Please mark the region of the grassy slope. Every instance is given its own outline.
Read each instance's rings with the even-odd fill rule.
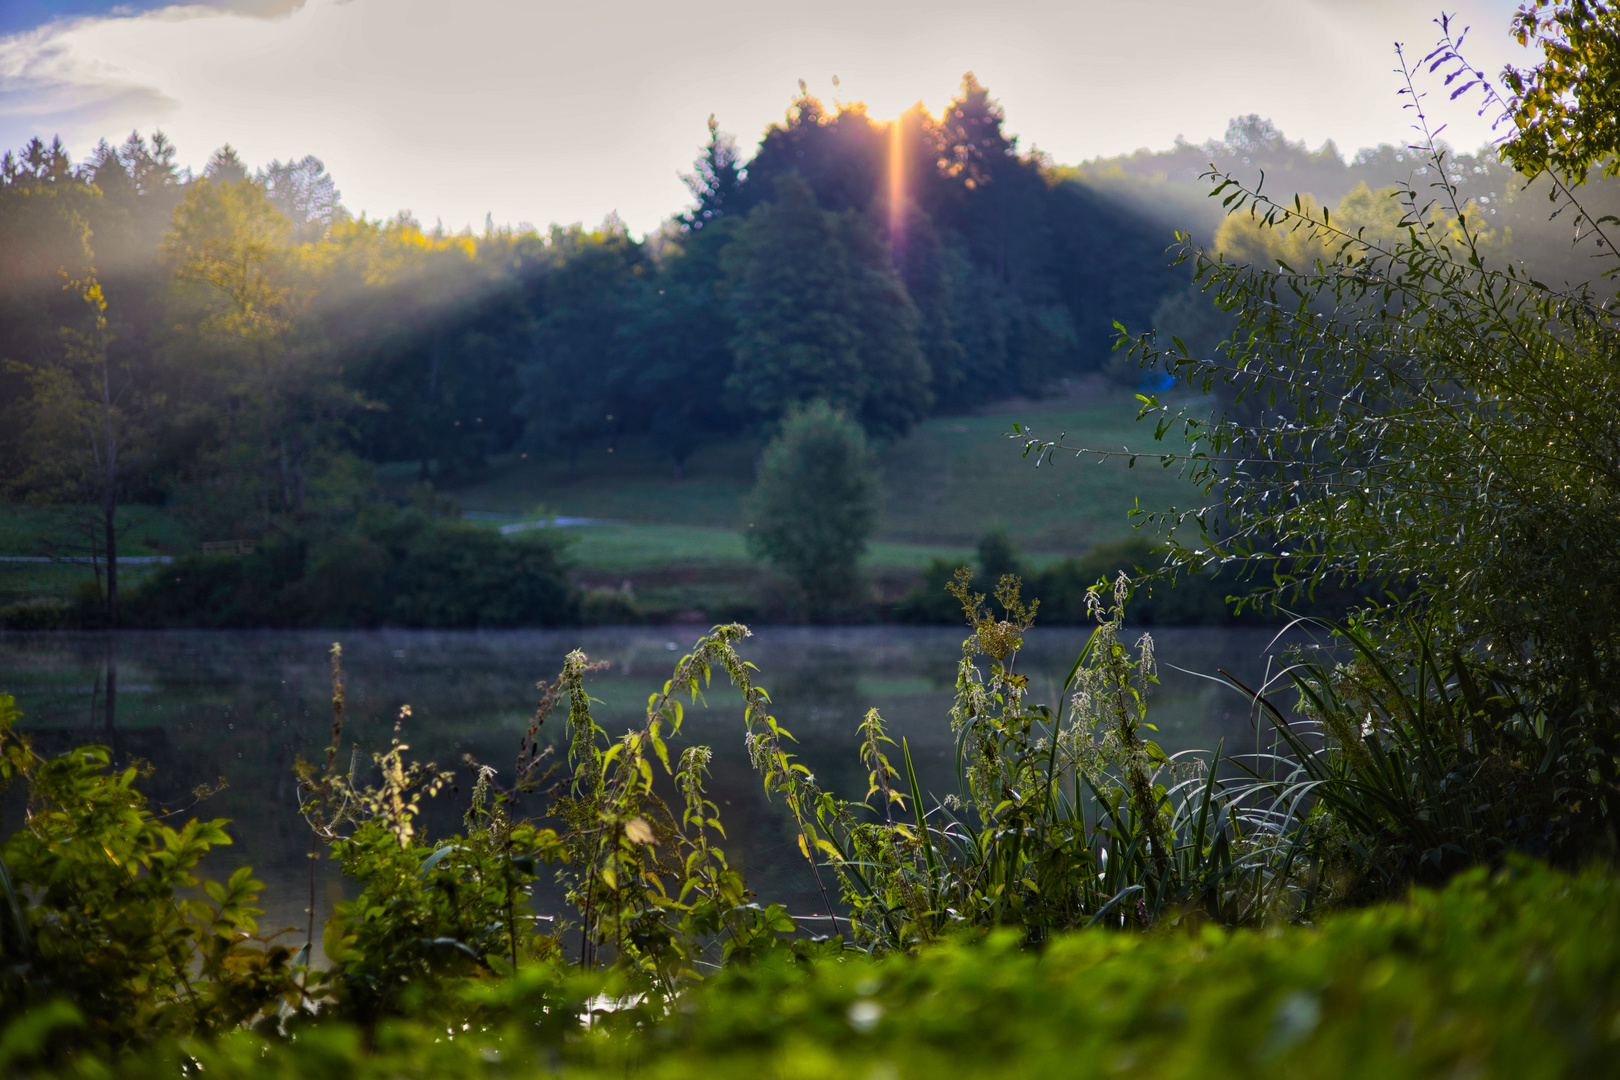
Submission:
[[[98,515],[85,507],[32,506],[0,503],[0,555],[84,557],[90,554],[89,527],[99,527]],[[184,524],[159,508],[139,505],[119,508],[119,553],[126,557],[180,554],[195,548],[195,541]],[[51,564],[0,562],[0,607],[21,600],[37,598],[71,599],[95,574],[89,565],[66,563]],[[121,584],[134,585],[153,568],[148,564],[131,564],[121,567]]]
[[[902,594],[932,558],[971,561],[974,543],[990,528],[1003,525],[1036,565],[1131,535],[1128,512],[1135,503],[1156,509],[1187,501],[1186,485],[1149,462],[1136,468],[1067,459],[1039,470],[1020,456],[1018,441],[1006,437],[1015,419],[1045,435],[1065,431],[1088,446],[1148,446],[1151,432],[1135,422],[1135,403],[1128,394],[1101,390],[1093,381],[1064,399],[1000,404],[976,416],[934,418],[918,426],[906,440],[878,448],[885,500],[880,530],[864,562],[883,594]],[[628,579],[642,602],[657,610],[677,611],[742,601],[769,576],[746,552],[741,535],[741,501],[754,482],[755,441],[736,440],[705,447],[688,462],[683,480],[674,480],[669,462],[644,440],[631,440],[609,451],[603,446],[587,450],[572,474],[561,460],[542,461],[512,454],[474,482],[447,488],[489,527],[551,514],[602,519],[609,523],[569,529],[572,557],[587,585],[617,588]],[[0,504],[0,555],[84,554],[83,529],[69,511]],[[122,555],[180,554],[195,549],[197,538],[159,508],[129,507],[120,545]],[[0,605],[31,596],[70,597],[90,575],[88,567],[0,563]],[[415,481],[416,465],[379,468],[381,483],[402,493]],[[131,581],[148,568],[130,566]]]
[[[866,562],[873,568],[917,569],[934,557],[964,558],[984,532],[1000,524],[1027,553],[1052,557],[1077,554],[1094,545],[1125,539],[1132,531],[1127,515],[1134,504],[1158,509],[1187,501],[1187,486],[1150,462],[1129,470],[1122,464],[1060,460],[1055,467],[1035,469],[1007,434],[1016,419],[1044,434],[1065,431],[1088,445],[1136,448],[1151,445],[1151,431],[1135,422],[1135,403],[1129,395],[1089,389],[1068,399],[1002,405],[979,416],[934,418],[918,426],[907,440],[879,448],[885,500],[879,534]],[[753,484],[754,443],[738,440],[702,449],[687,465],[685,479],[674,481],[668,462],[644,442],[586,451],[572,476],[561,461],[544,462],[516,457],[498,462],[488,477],[452,490],[468,511],[508,515],[515,521],[538,512],[607,519],[616,524],[578,529],[574,555],[583,567],[620,570],[747,558],[736,530],[741,523],[740,501]]]

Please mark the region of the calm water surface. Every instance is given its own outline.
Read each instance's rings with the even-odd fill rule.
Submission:
[[[120,763],[142,758],[154,768],[143,789],[164,806],[185,806],[198,785],[226,785],[194,812],[232,819],[236,846],[214,862],[214,873],[246,861],[266,883],[266,925],[302,925],[307,902],[309,833],[296,811],[295,760],[320,758],[330,736],[329,646],[342,641],[347,675],[347,736],[366,754],[386,748],[402,704],[412,706],[404,733],[412,756],[467,772],[466,755],[511,776],[519,741],[534,711],[537,681],[553,677],[573,647],[611,665],[590,682],[599,724],[614,734],[640,721],[647,701],[699,634],[690,627],[508,631],[0,633],[0,693],[15,694],[37,746],[46,753],[89,742],[109,744]],[[895,738],[908,738],[924,790],[939,795],[956,790],[948,715],[963,632],[945,628],[792,628],[763,628],[740,648],[773,698],[777,718],[798,738],[797,752],[826,788],[853,798],[866,789],[854,729],[868,707],[878,707]],[[1165,749],[1211,748],[1224,739],[1228,753],[1255,747],[1247,702],[1235,693],[1173,667],[1213,676],[1222,668],[1255,685],[1277,669],[1283,644],[1270,629],[1166,628],[1153,631],[1162,670],[1151,713]],[[689,706],[681,740],[714,749],[712,795],[722,810],[728,855],[764,900],[781,900],[797,911],[821,907],[784,812],[764,800],[743,748],[739,697],[717,683],[703,705]],[[1053,702],[1088,632],[1079,628],[1033,630],[1017,662],[1038,701]],[[457,828],[468,785],[442,796],[427,818],[430,834]],[[323,862],[317,890],[322,908],[344,895],[342,880]],[[5,805],[6,821],[16,823],[22,806],[13,791]],[[562,737],[563,716],[546,725],[551,742]]]

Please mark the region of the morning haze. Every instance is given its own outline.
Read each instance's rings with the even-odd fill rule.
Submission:
[[[1609,1076],[1620,1047],[1620,531],[1620,264],[1620,15],[1603,4],[1477,3],[1455,18],[1379,2],[803,6],[240,0],[182,6],[12,5],[0,17],[0,952],[0,1074],[46,1077],[598,1077],[1535,1076]]]

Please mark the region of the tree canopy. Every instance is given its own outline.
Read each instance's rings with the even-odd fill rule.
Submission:
[[[314,527],[353,504],[369,463],[411,462],[422,480],[472,475],[493,455],[516,450],[569,457],[646,437],[666,452],[675,475],[706,441],[768,434],[792,407],[822,399],[847,412],[873,440],[895,438],[929,415],[1047,389],[1108,365],[1117,325],[1145,331],[1162,308],[1190,326],[1185,271],[1168,264],[1173,224],[1210,237],[1219,225],[1190,179],[1210,163],[1294,182],[1341,221],[1390,235],[1401,223],[1390,185],[1427,167],[1406,149],[1382,146],[1346,162],[1330,144],[1312,152],[1256,116],[1235,119],[1222,140],[1061,169],[1007,134],[1004,108],[971,73],[939,116],[918,105],[884,122],[858,104],[827,105],[801,87],[783,118],[746,151],[714,119],[687,180],[693,202],[653,235],[637,240],[618,223],[450,234],[403,215],[384,221],[350,217],[324,164],[312,155],[259,165],[222,146],[199,177],[177,167],[175,146],[160,133],[103,141],[80,163],[43,138],[0,158],[0,349],[0,479],[14,495],[43,494],[19,442],[39,384],[23,370],[65,361],[63,332],[83,324],[83,303],[65,285],[93,270],[105,307],[107,358],[156,408],[140,471],[125,478],[125,496],[182,505],[210,537],[249,537]],[[1493,240],[1571,280],[1590,268],[1549,239],[1537,185],[1492,154],[1447,156],[1444,177],[1468,198]],[[1234,217],[1216,238],[1239,262],[1305,264],[1325,250],[1303,233],[1282,234]]]

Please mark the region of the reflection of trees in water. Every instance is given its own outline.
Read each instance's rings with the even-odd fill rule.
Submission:
[[[331,724],[326,652],[333,640],[343,641],[348,679],[346,732],[365,752],[385,748],[401,703],[414,707],[404,735],[414,757],[459,767],[465,753],[509,776],[537,696],[535,682],[552,677],[574,646],[612,666],[590,681],[598,723],[615,734],[631,727],[700,631],[673,627],[501,632],[171,632],[152,634],[12,634],[0,641],[0,685],[20,698],[27,728],[45,753],[90,741],[108,742],[120,762],[145,758],[155,770],[140,786],[164,807],[187,805],[193,787],[225,777],[228,787],[195,809],[200,816],[232,818],[236,845],[220,852],[219,868],[249,862],[270,886],[266,924],[303,923],[308,833],[297,814],[293,762],[322,754]],[[740,649],[773,697],[775,714],[800,740],[791,749],[827,789],[856,798],[866,789],[854,729],[867,708],[879,706],[895,737],[909,737],[923,788],[940,795],[954,789],[949,711],[962,630],[873,628],[763,629]],[[713,748],[711,791],[727,827],[726,850],[760,894],[813,910],[815,890],[782,807],[766,801],[747,759],[738,697],[721,674],[707,692],[708,708],[688,706],[684,741]],[[1153,707],[1166,747],[1212,746],[1225,736],[1228,752],[1251,751],[1255,737],[1242,699],[1167,668]],[[1222,630],[1154,631],[1162,660],[1211,674],[1219,667],[1260,678],[1256,658],[1268,633]],[[1034,632],[1017,662],[1038,700],[1052,700],[1086,635],[1085,629]],[[469,783],[430,806],[424,822],[431,836],[458,829]],[[566,715],[555,714],[545,730],[548,743],[562,738]],[[323,863],[321,895],[336,884],[335,870]]]

